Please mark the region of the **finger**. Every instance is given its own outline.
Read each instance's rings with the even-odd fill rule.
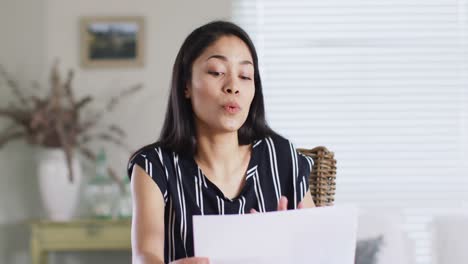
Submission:
[[[301,201],[298,205],[297,209],[298,208],[299,209],[303,209],[304,207],[304,203]]]
[[[252,208],[250,211],[250,213],[254,214],[255,213],[259,213],[254,209]]]
[[[210,263],[208,258],[204,257],[196,257],[195,260],[196,258],[196,263],[199,264],[208,264]]]
[[[288,199],[284,196],[281,196],[281,197],[278,203],[278,211],[282,211],[287,210]]]

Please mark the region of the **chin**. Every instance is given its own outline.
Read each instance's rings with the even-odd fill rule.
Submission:
[[[227,132],[234,132],[239,130],[241,126],[242,125],[225,125],[224,127],[223,125],[223,130],[225,130]]]
[[[224,120],[221,124],[221,129],[227,132],[233,132],[237,131],[242,127],[243,123],[244,122],[240,122],[240,120]]]
[[[247,118],[247,116],[243,117],[243,116],[230,117],[222,116],[217,116],[219,117],[204,122],[207,127],[209,127],[215,131],[219,133],[227,133],[236,132],[242,127],[245,122]]]

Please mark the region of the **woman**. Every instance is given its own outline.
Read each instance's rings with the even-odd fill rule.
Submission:
[[[251,40],[244,30],[230,22],[215,21],[194,30],[185,40],[178,54],[173,68],[172,85],[164,123],[160,137],[156,143],[143,147],[131,157],[128,168],[131,179],[133,202],[132,239],[133,263],[208,263],[208,258],[194,257],[192,215],[221,214],[237,214],[315,207],[308,189],[308,178],[312,165],[312,159],[298,153],[290,142],[277,134],[268,127],[265,119],[261,80],[259,75],[257,54]]]

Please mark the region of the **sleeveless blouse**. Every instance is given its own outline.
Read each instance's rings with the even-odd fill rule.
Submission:
[[[182,258],[194,256],[192,215],[233,214],[242,214],[249,213],[252,208],[260,212],[277,211],[279,198],[285,195],[288,199],[288,209],[295,209],[309,190],[309,184],[308,180],[313,164],[313,159],[298,152],[290,141],[280,136],[276,135],[253,142],[251,155],[245,177],[245,182],[239,194],[233,200],[226,197],[220,189],[206,177],[195,161],[193,156],[183,156],[154,144],[141,148],[128,164],[128,174],[130,178],[134,164],[138,164],[149,175],[162,193],[165,205],[164,220],[165,231],[164,238],[164,259],[166,263]]]

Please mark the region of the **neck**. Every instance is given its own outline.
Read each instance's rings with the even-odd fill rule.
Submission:
[[[213,173],[213,176],[220,177],[219,175],[231,175],[231,172],[239,168],[244,161],[245,163],[248,153],[249,155],[249,146],[240,146],[239,144],[237,131],[224,133],[209,133],[209,132],[199,128],[197,131],[197,148],[195,158],[200,167],[204,168],[212,172],[219,172],[217,173]],[[221,180],[229,180],[227,179],[218,179]]]

